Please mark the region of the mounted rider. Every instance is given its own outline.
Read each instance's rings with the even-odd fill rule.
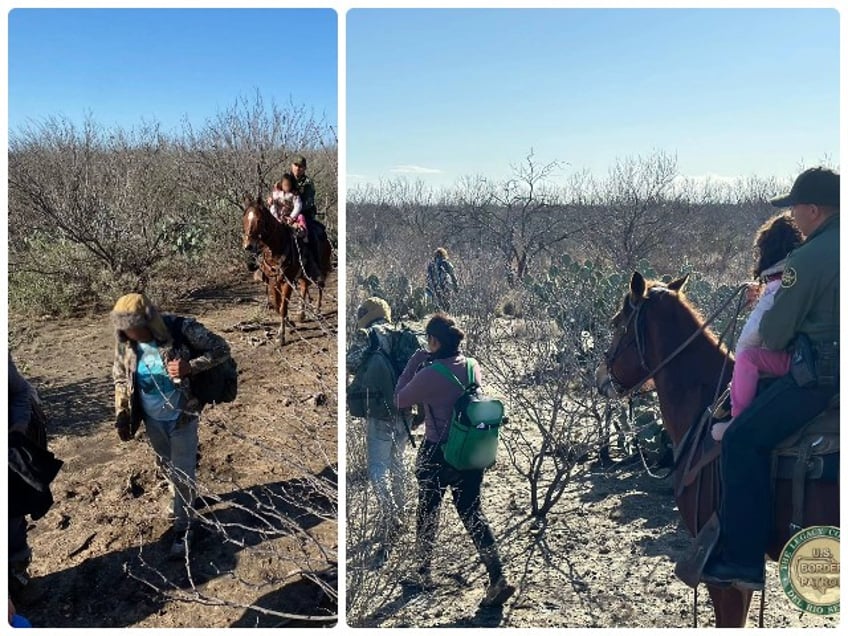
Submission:
[[[297,155],[292,158],[291,173],[296,180],[302,206],[302,211],[306,221],[307,243],[307,248],[310,252],[312,262],[319,263],[320,259],[318,245],[326,239],[326,231],[322,223],[317,220],[317,207],[315,201],[316,193],[314,184],[310,177],[306,175],[307,161],[303,155]]]
[[[793,218],[805,237],[804,242],[787,257],[779,289],[776,294],[773,307],[762,316],[759,331],[764,347],[773,350],[787,350],[793,353],[791,373],[773,381],[733,422],[724,435],[720,457],[723,482],[723,496],[720,514],[721,534],[718,549],[704,567],[701,580],[712,585],[733,585],[741,589],[762,589],[764,584],[764,559],[771,529],[772,507],[770,451],[826,408],[838,391],[839,367],[839,174],[827,169],[813,168],[800,173],[788,195],[771,199],[772,206],[791,209]]]

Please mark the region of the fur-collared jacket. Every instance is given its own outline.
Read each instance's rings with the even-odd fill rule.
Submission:
[[[155,340],[164,364],[175,358],[189,359],[191,374],[181,379],[181,389],[185,392],[186,401],[181,418],[193,417],[200,413],[201,405],[191,392],[191,375],[211,368],[227,360],[230,356],[230,349],[227,341],[210,331],[194,319],[185,317],[182,321],[182,339],[184,343],[177,349],[165,322],[177,317],[161,316],[154,306],[147,305],[143,319],[136,313],[111,312],[116,331],[116,346],[112,373],[115,387],[115,401],[116,423],[129,416],[131,432],[135,433],[143,419],[140,396],[136,388],[136,374],[138,359],[136,344],[127,338],[124,329],[140,326],[148,326]]]

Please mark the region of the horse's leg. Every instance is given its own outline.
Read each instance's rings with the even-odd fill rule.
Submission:
[[[289,300],[292,292],[292,286],[288,280],[284,277],[281,277],[282,281],[282,298],[280,308],[280,327],[278,337],[278,341],[281,346],[285,344],[285,328],[287,320],[287,316]]]
[[[299,322],[302,323],[306,321],[306,315],[305,311],[308,295],[308,288],[309,282],[304,275],[298,282],[301,299],[301,306],[298,318]]]
[[[269,308],[276,313],[279,313],[280,309],[281,296],[278,282],[275,278],[268,281],[267,291]]]
[[[740,590],[734,587],[719,588],[714,586],[707,586],[714,608],[716,627],[730,627],[737,628],[746,626],[749,608],[753,592]]]
[[[318,285],[318,291],[317,310],[317,314],[321,315],[321,310],[324,288],[324,283]]]

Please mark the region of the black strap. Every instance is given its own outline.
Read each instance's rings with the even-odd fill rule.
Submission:
[[[792,533],[798,532],[803,528],[806,479],[808,460],[812,451],[812,443],[807,443],[800,447],[793,472],[792,483],[792,516],[790,524],[790,529]]]
[[[390,368],[394,371],[395,376],[400,376],[396,368],[393,358],[385,353],[382,349],[376,329],[372,327],[368,329],[369,347],[364,357],[357,370],[361,369],[367,359],[372,355],[383,355],[389,363]],[[412,434],[412,430],[401,409],[397,409],[397,413],[401,420],[408,435],[410,441],[413,448],[416,448],[416,444]]]
[[[183,328],[186,321],[185,317],[181,316],[168,314],[162,316],[164,322],[172,338],[174,348],[178,349],[185,344],[191,349],[190,345],[183,334]]]
[[[368,330],[369,343],[370,345],[369,351],[375,352],[380,349],[380,342],[375,329],[373,327]]]

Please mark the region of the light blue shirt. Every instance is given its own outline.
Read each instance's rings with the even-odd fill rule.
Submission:
[[[158,348],[154,342],[148,343],[138,342],[139,359],[137,367],[137,378],[144,414],[149,418],[165,422],[170,422],[179,418],[184,400],[183,392],[176,386],[168,375]]]

